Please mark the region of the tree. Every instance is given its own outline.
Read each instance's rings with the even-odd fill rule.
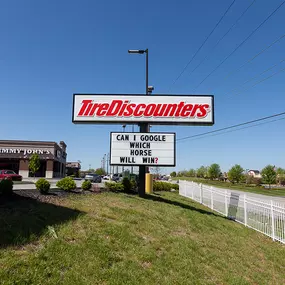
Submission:
[[[36,173],[40,168],[40,158],[38,154],[34,153],[31,157],[29,163],[29,168],[30,172],[34,175],[34,178]]]
[[[106,173],[104,169],[102,168],[97,168],[95,171],[96,174],[101,175],[105,175]]]
[[[243,173],[244,169],[239,165],[237,164],[235,165],[229,170],[228,175],[228,179],[233,183],[238,183],[242,180],[243,176]]]
[[[280,167],[279,166],[276,170],[276,174],[279,175],[284,175],[285,173],[285,169],[284,169]]]
[[[269,185],[269,189],[271,188],[270,185],[276,183],[276,179],[277,175],[274,169],[274,166],[270,165],[267,165],[266,167],[262,169],[261,173],[263,181]]]
[[[201,166],[201,167],[197,169],[196,174],[197,177],[201,178],[205,178],[207,173],[207,168],[203,166]]]
[[[191,169],[187,172],[187,176],[190,177],[195,177],[196,176],[196,172],[195,169]]]
[[[176,177],[177,173],[174,171],[170,173],[171,178],[172,177]]]
[[[211,165],[208,169],[208,175],[211,180],[218,178],[219,178],[221,171],[220,166],[217,164],[215,163]]]

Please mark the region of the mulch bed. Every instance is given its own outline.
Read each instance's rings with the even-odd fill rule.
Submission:
[[[42,194],[37,190],[33,189],[19,190],[15,190],[13,191],[13,195],[9,197],[1,197],[2,202],[16,200],[22,197],[31,198],[37,200],[41,202],[50,203],[56,203],[56,201],[59,201],[67,196],[76,194],[77,195],[86,195],[99,194],[107,190],[103,188],[100,188],[96,185],[92,185],[91,189],[87,191],[85,191],[80,188],[70,191],[66,191],[58,189],[50,189],[49,193],[44,195]]]

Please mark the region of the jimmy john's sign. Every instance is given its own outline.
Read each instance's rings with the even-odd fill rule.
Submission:
[[[74,94],[73,101],[73,115],[72,119],[73,123],[83,123],[106,124],[104,123],[117,124],[125,123],[128,124],[145,123],[158,124],[197,125],[214,125],[214,109],[213,96],[183,95],[185,96],[175,95],[127,95],[123,94],[119,95],[97,94]]]
[[[110,165],[130,165],[137,166],[141,165],[152,166],[175,166],[175,133],[116,133],[112,132],[110,138],[111,142],[110,147]]]
[[[28,149],[10,148],[0,148],[0,154],[21,154],[28,155],[36,153],[37,154],[50,154],[52,153],[48,150],[38,149]]]

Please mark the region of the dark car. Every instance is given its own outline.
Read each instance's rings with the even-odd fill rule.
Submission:
[[[87,180],[88,180],[95,183],[101,183],[102,179],[103,178],[99,175],[94,173],[88,173],[90,174],[86,174],[84,179]]]
[[[18,174],[17,175],[14,171],[10,170],[0,170],[0,179],[10,179],[14,181],[22,181],[22,176]]]

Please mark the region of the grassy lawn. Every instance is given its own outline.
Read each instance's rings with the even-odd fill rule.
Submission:
[[[266,195],[271,196],[284,196],[285,198],[285,188],[277,188],[267,189],[261,186],[248,186],[244,184],[233,184],[229,182],[215,181],[210,180],[201,178],[181,177],[178,177],[173,179],[174,180],[188,180],[213,186],[221,188],[225,188],[234,190],[238,190],[246,192],[250,192],[253,193]]]
[[[177,193],[162,193],[143,199],[133,195],[110,193],[101,194],[72,195],[62,199],[49,200],[47,204],[27,198],[23,199],[19,198],[11,202],[0,202],[0,284],[64,284],[68,285],[103,284],[265,284],[284,284],[285,276],[285,246],[274,242],[261,234],[213,213],[204,207],[185,198],[180,197]]]

